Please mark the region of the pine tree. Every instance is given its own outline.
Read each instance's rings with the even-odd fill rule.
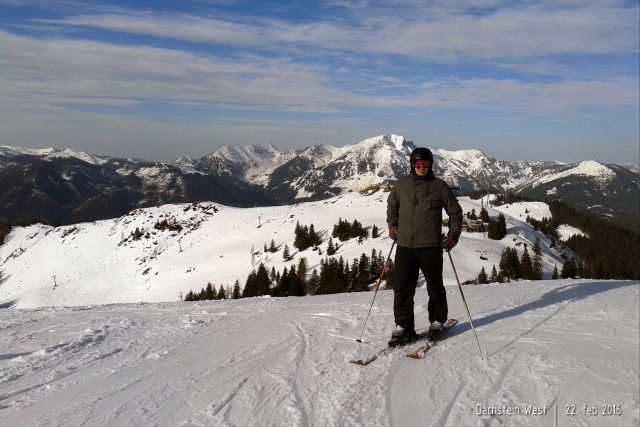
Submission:
[[[278,250],[273,239],[272,239],[270,243],[269,250],[269,252],[274,253]]]
[[[533,269],[532,280],[541,280],[543,276],[542,255],[541,247],[539,238],[536,238],[533,248],[533,254],[534,252],[533,261]]]
[[[373,225],[372,230],[372,238],[378,238],[379,236],[379,227],[378,229],[377,225]]]
[[[227,298],[227,294],[223,286],[221,284],[217,295],[217,299],[219,300],[223,300]]]
[[[494,264],[491,271],[491,274],[489,278],[489,282],[491,283],[495,283],[499,281],[498,275],[495,264]]]
[[[302,226],[297,221],[294,233],[295,235],[293,246],[301,251],[306,249],[308,247],[307,242],[308,244],[307,234]]]
[[[563,279],[568,278],[575,278],[577,274],[577,268],[574,259],[569,259],[568,261],[564,263],[563,268],[562,266],[561,276]]]
[[[309,293],[313,295],[317,293],[318,285],[319,287],[320,278],[316,269],[315,268],[312,272],[310,277],[308,281],[308,285]]]
[[[501,212],[498,217],[498,223],[500,227],[499,231],[503,237],[506,236],[507,232],[506,220],[503,214]]]
[[[520,261],[521,273],[521,277],[526,280],[533,280],[533,265],[526,245]]]
[[[383,277],[385,281],[385,289],[390,289],[390,290],[394,289],[395,283],[395,265],[393,260],[389,258],[389,261],[386,266]]]
[[[297,275],[300,281],[304,283],[306,282],[307,271],[308,269],[307,264],[307,260],[305,257],[301,257],[298,263],[297,270]]]
[[[260,264],[256,273],[256,292],[257,296],[264,295],[270,295],[270,286],[269,273],[263,263]]]
[[[485,223],[489,223],[490,221],[490,217],[487,210],[483,207],[482,206],[480,213],[480,219]]]
[[[366,291],[368,290],[368,286],[371,281],[370,270],[370,261],[368,257],[363,253],[360,257],[358,264],[358,275],[355,286],[354,290],[357,292]]]
[[[312,223],[309,227],[309,245],[315,247],[321,244],[322,240],[315,230],[314,224]]]
[[[335,247],[332,240],[332,238],[329,238],[329,240],[327,250],[327,255],[330,256],[334,255],[337,251],[336,245]]]
[[[554,270],[552,275],[552,279],[555,280],[557,280],[559,277],[558,268],[557,270],[557,265],[554,264]]]
[[[243,298],[254,297],[258,295],[257,290],[257,283],[256,278],[257,274],[255,270],[251,270],[253,271],[249,274],[246,280],[242,295]]]
[[[283,257],[284,261],[289,261],[291,258],[288,245],[285,244],[283,252]]]
[[[484,266],[481,269],[481,270],[477,277],[477,283],[480,284],[484,284],[488,283],[488,279]]]
[[[240,299],[242,295],[241,294],[240,284],[238,279],[236,279],[233,289],[233,294],[232,298],[235,299]]]
[[[205,300],[213,300],[215,297],[216,293],[212,284],[212,283],[209,282],[207,285],[206,289],[203,296]]]
[[[306,295],[306,289],[305,282],[301,279],[299,269],[297,272],[295,266],[292,266],[289,272],[289,291],[288,296],[302,296]]]

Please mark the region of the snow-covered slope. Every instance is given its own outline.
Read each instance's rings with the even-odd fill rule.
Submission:
[[[296,151],[292,149],[284,150],[280,150],[268,143],[263,145],[226,146],[219,149],[213,153],[199,160],[211,173],[222,176],[229,175],[234,175],[255,183],[263,184],[269,174],[276,168],[291,159],[296,155]]]
[[[0,309],[0,424],[8,426],[61,425],[256,426],[544,426],[636,426],[640,423],[639,344],[638,311],[640,283],[625,281],[560,280],[465,287],[465,294],[485,357],[482,361],[457,288],[448,288],[449,314],[462,322],[421,361],[406,358],[400,349],[363,368],[347,361],[365,356],[384,346],[393,326],[391,290],[379,292],[361,344],[357,342],[372,294],[366,293],[294,298],[257,298],[209,302],[137,304],[31,310]],[[426,327],[426,290],[418,290],[416,297],[417,327]]]
[[[41,225],[14,228],[6,243],[0,247],[0,259],[5,281],[0,287],[0,303],[13,302],[18,308],[148,301],[174,301],[190,290],[198,291],[210,282],[217,286],[232,286],[237,279],[243,287],[249,273],[261,263],[278,271],[297,264],[302,256],[307,258],[309,271],[318,268],[334,225],[341,218],[350,222],[356,219],[366,227],[378,226],[382,236],[358,243],[356,239],[340,244],[337,256],[350,261],[364,253],[369,256],[374,249],[387,254],[392,242],[386,237],[386,192],[380,191],[368,196],[354,192],[322,201],[287,206],[252,208],[234,208],[212,203],[172,205],[136,210],[128,215],[115,219],[55,228]],[[512,204],[505,210],[509,235],[500,241],[488,240],[485,233],[464,233],[453,254],[462,281],[475,278],[483,266],[488,274],[494,264],[498,267],[502,250],[509,245],[523,252],[526,243],[531,249],[537,237],[541,242],[545,275],[549,279],[556,264],[560,270],[563,262],[557,248],[551,248],[548,239],[524,222],[526,218],[516,214],[527,209]],[[297,221],[302,225],[313,225],[324,241],[321,254],[310,249],[298,253],[293,247],[294,231]],[[157,230],[154,225],[161,220],[175,221],[183,227],[181,231]],[[481,211],[478,202],[465,197],[460,199],[464,212]],[[283,247],[288,244],[293,256],[292,261],[283,261]],[[450,285],[455,283],[451,268],[445,268],[445,282]],[[263,252],[272,239],[280,249],[277,253]],[[532,211],[541,212],[544,205],[527,204]],[[138,228],[143,238],[134,241],[132,234]],[[489,215],[497,216],[499,212],[489,207]]]
[[[0,146],[0,161],[2,157],[13,157],[22,155],[35,156],[41,157],[45,159],[64,158],[74,158],[93,165],[100,165],[107,162],[108,158],[90,154],[82,151],[78,152],[68,148],[63,150],[55,148],[32,149],[20,147]]]
[[[540,177],[531,181],[526,185],[533,186],[561,179],[573,175],[585,177],[591,177],[602,182],[606,182],[615,178],[616,174],[612,169],[596,161],[591,160],[587,161],[584,161],[574,166],[573,165],[560,172],[544,174]]]

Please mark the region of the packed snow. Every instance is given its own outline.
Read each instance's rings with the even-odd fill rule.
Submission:
[[[0,424],[8,426],[68,425],[251,426],[313,425],[348,426],[637,426],[640,421],[639,399],[639,281],[558,280],[463,287],[485,359],[481,358],[456,286],[448,288],[449,315],[462,321],[422,361],[403,357],[409,349],[398,349],[365,367],[348,363],[384,347],[393,326],[391,290],[379,292],[361,344],[356,342],[372,297],[372,292],[293,298],[255,298],[227,301],[118,304],[68,308],[0,309]],[[426,290],[419,289],[416,296],[417,327],[426,327]],[[454,257],[462,263],[462,254],[454,249]]]

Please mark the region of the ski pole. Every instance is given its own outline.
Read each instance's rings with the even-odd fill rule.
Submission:
[[[481,360],[484,360],[483,355],[477,334],[475,330],[467,303],[465,298],[459,278],[456,270],[449,250],[446,251],[450,260],[461,296],[469,319],[469,321],[475,336],[481,356]]]
[[[394,240],[384,265],[379,279],[375,287],[374,293],[368,313],[366,317],[360,337],[356,342],[362,343],[362,337],[369,317],[376,297],[379,287],[383,278],[393,250],[396,243],[396,241]]]

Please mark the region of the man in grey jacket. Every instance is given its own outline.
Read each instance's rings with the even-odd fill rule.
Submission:
[[[441,332],[448,315],[446,295],[442,277],[443,249],[449,251],[457,244],[461,231],[463,215],[461,207],[447,184],[433,175],[433,155],[428,148],[416,148],[410,155],[411,173],[398,179],[388,196],[387,205],[387,220],[390,237],[397,241],[395,264],[394,313],[396,326],[388,346],[404,345],[416,339],[414,320],[414,297],[420,269],[425,277],[429,297],[428,308],[430,326],[429,337],[434,338]],[[449,216],[449,233],[443,240],[442,229],[442,211],[443,207]]]

